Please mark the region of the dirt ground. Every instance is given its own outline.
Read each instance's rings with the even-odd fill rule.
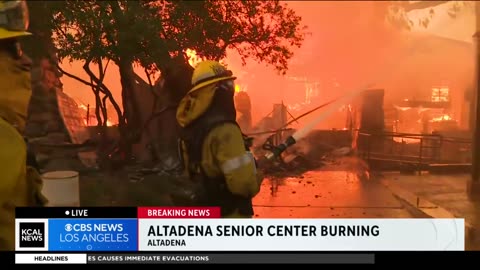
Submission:
[[[161,175],[149,175],[143,178],[139,181],[132,181],[129,176],[136,169],[128,168],[112,171],[90,171],[80,173],[80,198],[82,206],[158,206],[173,205],[168,195],[172,189],[171,184],[183,179],[177,176]],[[271,179],[286,179],[300,177],[305,173],[309,171],[308,167],[314,168],[319,166],[305,166],[303,158],[302,160],[291,162],[290,166],[285,168],[280,168],[267,175],[261,192],[258,196],[271,193],[269,184]],[[330,166],[324,166],[324,169],[331,170],[347,169],[348,170],[359,170],[356,166],[352,167],[352,165],[346,166],[340,162],[334,168]]]
[[[170,199],[166,194],[169,189],[166,183],[173,181],[166,176],[147,177],[141,181],[134,182],[129,180],[128,173],[123,170],[115,172],[94,172],[81,174],[80,179],[80,198],[82,206],[146,206],[171,205]]]

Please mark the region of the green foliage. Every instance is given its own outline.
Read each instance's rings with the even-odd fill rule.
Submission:
[[[195,50],[199,56],[211,59],[219,60],[225,57],[227,48],[236,50],[244,61],[249,58],[272,65],[280,72],[286,71],[288,67],[288,60],[293,56],[292,47],[301,47],[306,28],[301,26],[301,18],[285,5],[279,1],[182,1],[168,6],[167,12],[161,16],[171,18],[165,30],[166,38],[175,42],[175,46],[183,50],[187,48]]]
[[[184,52],[188,49],[193,49],[201,56],[211,59],[223,59],[228,48],[236,49],[244,60],[250,58],[273,65],[279,72],[285,72],[288,67],[288,61],[293,55],[292,47],[301,47],[306,28],[301,27],[301,18],[279,1],[169,1],[157,0],[155,1],[62,1],[64,7],[52,16],[54,37],[60,59],[96,61],[100,59],[110,59],[117,63],[121,60],[139,64],[149,69],[165,70],[174,58],[180,56],[188,60]]]
[[[64,9],[64,1],[49,1],[27,0],[27,4],[29,8],[30,21],[29,30],[34,35],[23,39],[22,38],[23,43],[22,46],[27,52],[29,56],[35,60],[45,57],[49,57],[52,49],[48,47],[51,45],[51,34],[54,27],[53,21],[54,15],[60,12]]]

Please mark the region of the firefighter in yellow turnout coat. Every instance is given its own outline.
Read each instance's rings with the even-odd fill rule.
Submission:
[[[30,35],[26,32],[28,25],[28,11],[25,1],[0,1],[0,250],[15,250],[15,207],[22,206],[41,206],[46,202],[40,192],[41,188],[41,179],[36,170],[27,165],[27,153],[26,144],[22,134],[25,126],[28,106],[31,94],[30,68],[31,64],[28,58],[23,55],[16,39],[21,36]]]
[[[220,206],[222,210],[222,216],[227,218],[242,217],[247,218],[253,216],[252,198],[259,192],[262,177],[257,172],[255,160],[247,147],[240,129],[236,121],[236,113],[234,103],[234,75],[219,63],[214,61],[205,61],[198,64],[194,71],[192,78],[193,87],[182,100],[177,111],[177,120],[183,129],[182,142],[182,153],[186,169],[191,180],[201,184],[204,188],[205,196],[200,200],[202,205]]]

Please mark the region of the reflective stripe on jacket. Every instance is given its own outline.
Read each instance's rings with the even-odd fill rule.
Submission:
[[[201,155],[202,159],[200,165],[204,175],[211,180],[204,183],[218,182],[213,185],[224,186],[228,189],[223,191],[231,194],[219,194],[214,191],[214,194],[210,194],[211,203],[221,206],[222,203],[227,203],[224,210],[229,214],[223,214],[224,217],[231,218],[247,218],[253,215],[244,213],[251,211],[251,199],[259,192],[261,180],[261,176],[257,173],[253,157],[250,153],[246,151],[243,137],[238,126],[235,124],[228,122],[219,125],[211,129],[205,136],[201,146]],[[195,165],[194,161],[190,164],[188,152],[184,143],[183,148],[184,165],[188,169]],[[189,170],[191,179],[196,177],[192,174],[202,175]],[[225,198],[230,198],[229,202],[224,201]],[[222,197],[218,202],[216,196]],[[245,203],[250,200],[249,206]],[[245,198],[238,201],[236,201],[240,198]],[[237,198],[231,197],[236,196]]]
[[[242,134],[238,126],[230,123],[225,123],[213,129],[207,136],[203,144],[202,155],[202,166],[207,176],[214,178],[223,174],[225,178],[227,187],[231,193],[245,197],[250,198],[254,197],[259,191],[259,182],[257,178],[255,163],[252,155],[245,150],[245,146]]]

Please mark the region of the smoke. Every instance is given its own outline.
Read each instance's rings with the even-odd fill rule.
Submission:
[[[322,103],[364,86],[369,83],[373,83],[372,87],[385,88],[385,105],[404,99],[427,99],[432,87],[448,85],[452,91],[453,117],[463,123],[465,91],[469,89],[473,80],[473,47],[471,43],[444,38],[450,35],[457,37],[460,32],[464,35],[472,28],[471,19],[449,19],[445,10],[439,10],[432,21],[432,31],[419,31],[417,26],[410,32],[386,26],[384,21],[389,1],[293,1],[285,3],[299,14],[311,34],[307,36],[302,48],[296,49],[286,76],[280,76],[271,67],[250,61],[243,67],[240,59],[234,51],[228,51],[226,62],[238,77],[238,84],[248,91],[252,104],[252,120],[254,124],[271,112],[275,103],[285,103],[290,109],[290,113],[295,116]],[[94,96],[89,88],[65,76],[62,79],[65,92],[86,104],[94,104]],[[111,63],[105,80],[117,101],[121,103],[121,90],[118,69]],[[344,127],[343,111],[339,111],[315,126],[324,129]],[[75,62],[71,65],[63,64],[65,70],[88,80],[81,67],[81,63]],[[300,127],[312,121],[318,113],[314,113],[310,117],[306,117],[291,127]],[[433,30],[440,31],[441,36],[432,36]],[[138,74],[143,77],[143,72],[139,69]]]
[[[355,91],[351,93],[349,93],[349,94],[330,105],[331,107],[324,111],[311,122],[309,123],[305,126],[295,132],[292,136],[297,141],[301,139],[307,135],[313,128],[326,118],[328,117],[338,109],[337,107],[344,105],[345,102],[348,102],[361,92],[359,91]]]
[[[307,38],[302,48],[296,50],[286,76],[279,76],[270,68],[261,64],[249,62],[243,67],[234,53],[228,53],[228,64],[234,71],[241,70],[244,75],[238,81],[243,85],[248,85],[248,92],[252,101],[252,116],[254,124],[271,112],[274,103],[284,103],[289,107],[291,115],[297,115],[322,103],[370,84],[370,88],[385,88],[385,103],[387,107],[403,99],[430,100],[432,87],[447,86],[452,90],[453,111],[457,120],[461,118],[465,91],[469,88],[473,79],[473,49],[471,44],[434,35],[425,31],[407,31],[384,24],[388,1],[342,1],[295,1],[287,4],[299,13],[312,34]],[[319,129],[344,128],[344,123],[340,115],[346,114],[340,110],[315,126]],[[310,123],[318,113],[314,113],[291,127],[298,128]],[[437,15],[442,19],[442,14]]]
[[[369,80],[365,74],[373,74],[372,68],[379,66],[383,59],[383,47],[388,46],[393,35],[381,27],[382,21],[378,23],[373,14],[373,7],[367,2],[334,2],[320,1],[300,2],[288,2],[288,5],[294,9],[301,15],[311,34],[307,38],[302,48],[295,51],[295,56],[290,62],[290,68],[286,76],[280,76],[262,64],[248,63],[246,67],[241,66],[233,54],[229,54],[229,63],[234,70],[241,69],[252,75],[245,84],[249,84],[249,92],[254,104],[254,120],[257,121],[271,111],[273,103],[279,103],[283,102],[288,105],[299,104],[304,107],[313,106],[339,96],[363,85]],[[295,112],[291,114],[300,114]],[[308,102],[312,104],[304,104]]]

